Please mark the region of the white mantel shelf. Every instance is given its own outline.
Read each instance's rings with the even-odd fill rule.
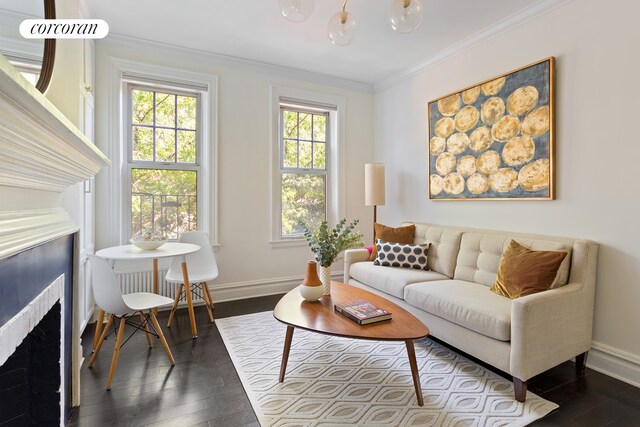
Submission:
[[[102,167],[110,165],[110,160],[42,94],[32,85],[0,54],[0,186],[15,187],[61,192],[70,186],[95,176]]]

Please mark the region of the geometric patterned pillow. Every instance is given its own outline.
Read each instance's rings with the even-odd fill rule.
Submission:
[[[406,268],[418,269],[428,271],[427,259],[429,244],[414,245],[397,243],[390,243],[376,238],[376,247],[378,254],[373,264],[375,265]]]

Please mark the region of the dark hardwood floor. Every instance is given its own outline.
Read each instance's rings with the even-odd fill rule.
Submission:
[[[159,341],[154,339],[154,349],[148,349],[144,333],[138,333],[122,348],[111,392],[105,389],[113,348],[114,338],[108,338],[92,370],[86,367],[91,351],[94,327],[88,327],[83,336],[83,344],[86,360],[81,372],[81,406],[73,410],[68,426],[226,426],[259,426],[254,413],[215,324],[210,324],[204,307],[196,307],[199,339],[192,339],[186,310],[179,310],[170,330],[165,327],[168,312],[160,312],[159,318],[177,364],[172,369]],[[589,369],[582,376],[576,376],[573,363],[567,362],[530,380],[529,390],[560,405],[560,408],[532,425],[538,426],[640,426],[640,389]],[[272,310],[281,295],[215,304],[215,317],[220,318]],[[126,337],[133,327],[124,332]]]

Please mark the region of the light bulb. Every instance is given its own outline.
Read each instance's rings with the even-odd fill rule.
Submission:
[[[399,33],[409,33],[415,30],[421,23],[423,16],[423,6],[420,0],[393,0],[389,10],[389,17],[392,28]]]
[[[328,27],[328,35],[332,43],[337,46],[346,46],[350,44],[355,37],[357,26],[357,20],[352,14],[345,11],[339,12],[330,19]]]
[[[309,18],[314,8],[314,0],[279,0],[282,16],[289,21],[295,23],[299,23],[303,22]]]

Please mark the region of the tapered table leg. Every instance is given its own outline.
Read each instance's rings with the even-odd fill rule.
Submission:
[[[418,371],[413,340],[407,340],[405,341],[412,374],[417,400],[420,407],[424,405],[420,381],[419,371]]]
[[[184,260],[181,264],[182,270],[185,289],[187,303],[192,333],[192,338],[197,338],[197,330],[194,311],[192,299],[191,285],[189,279],[188,274],[187,265]]]
[[[294,328],[293,326],[288,325],[287,327],[284,346],[282,359],[280,373],[279,378],[279,382],[283,382],[284,380],[286,369],[287,364],[290,351]]]

